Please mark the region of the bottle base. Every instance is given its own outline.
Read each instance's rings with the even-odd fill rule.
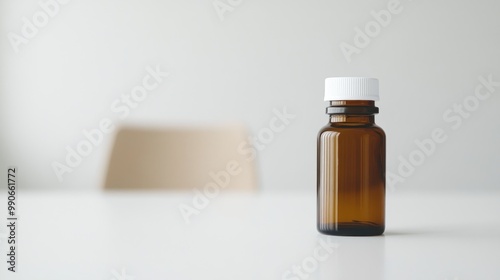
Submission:
[[[372,236],[383,235],[385,228],[385,226],[373,223],[361,222],[352,222],[350,223],[323,224],[318,225],[318,231],[323,234],[329,235],[344,236]]]

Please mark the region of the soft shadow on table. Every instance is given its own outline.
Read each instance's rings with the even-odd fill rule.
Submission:
[[[439,234],[445,232],[442,230],[433,230],[435,231],[418,229],[416,230],[409,229],[405,229],[403,230],[390,230],[386,231],[383,235],[388,237],[393,236],[415,236],[428,235]]]
[[[387,237],[394,236],[429,236],[431,235],[436,236],[440,236],[444,235],[449,236],[466,236],[470,234],[470,232],[464,231],[463,227],[457,226],[450,226],[435,227],[419,228],[403,228],[391,230],[390,229],[385,231],[383,235]]]
[[[402,237],[409,236],[407,237],[426,236],[441,237],[452,238],[450,237],[459,238],[468,238],[472,237],[481,238],[496,238],[500,235],[500,231],[498,229],[492,228],[483,227],[482,231],[478,231],[473,228],[465,228],[458,226],[449,226],[445,228],[439,228],[417,229],[413,230],[409,229],[388,230],[383,235],[387,237],[393,236],[398,237]]]

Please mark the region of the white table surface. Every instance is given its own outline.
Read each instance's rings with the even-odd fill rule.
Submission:
[[[193,194],[159,192],[95,193],[21,192],[18,197],[18,243],[18,272],[12,273],[6,270],[5,217],[0,228],[1,269],[0,279],[86,279],[118,280],[175,279],[380,279],[450,279],[500,279],[500,193],[464,194],[428,193],[424,194],[388,193],[386,234],[378,237],[327,237],[316,232],[315,215],[315,193],[282,193],[238,194],[224,193],[210,201],[209,206],[194,217],[189,225],[185,223],[178,209],[180,203],[190,203]],[[6,217],[6,194],[0,194],[1,213]],[[293,274],[292,269],[295,265],[303,274]]]

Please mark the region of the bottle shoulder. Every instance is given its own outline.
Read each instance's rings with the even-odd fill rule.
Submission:
[[[354,125],[344,124],[329,123],[322,127],[317,135],[320,136],[324,133],[331,132],[346,134],[376,134],[381,136],[385,138],[385,131],[379,126],[375,124],[358,124]]]
[[[329,122],[324,126],[320,129],[327,131],[327,130],[342,129],[371,129],[384,131],[381,127],[374,123],[365,123],[367,124],[361,123],[333,123]]]

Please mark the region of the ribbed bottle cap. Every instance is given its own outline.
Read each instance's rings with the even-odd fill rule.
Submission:
[[[379,100],[379,84],[378,79],[373,78],[357,77],[333,77],[325,79],[325,101],[340,100]]]

